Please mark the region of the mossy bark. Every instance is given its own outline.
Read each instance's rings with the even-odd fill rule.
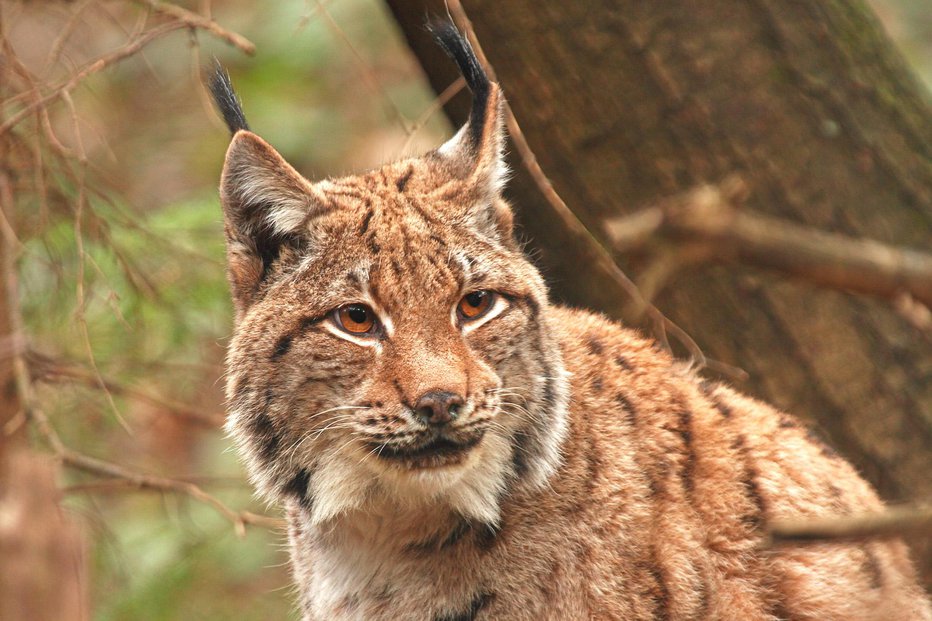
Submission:
[[[732,0],[641,2],[630,0],[567,2],[560,0],[473,0],[465,9],[532,149],[560,195],[598,238],[607,217],[625,214],[705,182],[716,183],[735,172],[751,187],[748,208],[819,228],[927,251],[932,245],[932,116],[927,97],[864,3],[829,0]],[[738,387],[813,422],[892,501],[932,498],[932,353],[930,340],[886,303],[736,266],[696,266],[679,272],[656,301],[659,308],[695,338],[709,357],[745,369],[750,377]],[[522,226],[540,257],[557,298],[621,317],[628,299],[617,285],[579,259],[588,251],[565,229],[514,157],[516,177],[510,189]],[[401,27],[437,91],[455,80],[455,70],[422,29],[425,14],[445,14],[442,1],[388,1]],[[932,547],[914,541],[927,582],[932,583]],[[446,107],[454,122],[464,120],[469,101],[463,96]],[[619,263],[635,278],[646,268],[636,257],[618,257]]]

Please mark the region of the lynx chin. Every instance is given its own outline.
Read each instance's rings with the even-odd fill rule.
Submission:
[[[304,619],[376,621],[559,620],[932,620],[932,614],[901,541],[761,550],[761,527],[768,519],[878,510],[879,498],[853,468],[789,416],[718,383],[704,381],[649,340],[601,316],[550,304],[545,283],[513,238],[511,210],[503,198],[503,92],[488,79],[466,40],[450,23],[434,23],[435,37],[460,68],[474,96],[469,122],[439,149],[359,175],[310,182],[249,128],[227,75],[218,67],[210,86],[233,136],[227,153],[220,188],[236,326],[228,357],[228,428],[261,495],[284,506],[287,516],[292,566]]]

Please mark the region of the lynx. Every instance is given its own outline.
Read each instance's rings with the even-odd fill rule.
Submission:
[[[226,74],[219,68],[210,86],[232,134],[220,187],[236,326],[228,357],[228,429],[242,454],[251,480],[264,498],[281,503],[287,515],[292,566],[304,620],[409,620],[413,621],[635,619],[833,620],[932,619],[903,544],[898,541],[763,550],[762,527],[770,519],[876,510],[882,503],[853,468],[788,415],[698,375],[646,338],[596,314],[552,305],[543,279],[514,239],[510,207],[503,199],[503,97],[499,85],[489,80],[468,43],[451,24],[434,24],[436,38],[461,69],[474,96],[469,120],[452,139],[434,151],[353,176],[310,183],[250,129]]]

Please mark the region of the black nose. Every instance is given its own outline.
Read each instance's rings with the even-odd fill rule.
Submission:
[[[430,391],[421,396],[417,401],[414,408],[415,414],[421,421],[431,425],[444,425],[456,419],[464,402],[462,397],[454,393],[443,391]]]

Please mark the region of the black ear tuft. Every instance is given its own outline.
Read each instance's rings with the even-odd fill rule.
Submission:
[[[485,121],[485,116],[488,112],[488,101],[490,90],[490,81],[469,42],[453,23],[447,20],[434,18],[428,21],[427,27],[438,43],[451,58],[455,61],[473,95],[472,109],[470,115],[469,124],[474,144],[479,144]]]
[[[215,101],[232,135],[241,130],[250,130],[239,100],[234,91],[229,75],[219,62],[215,61],[214,71],[210,77],[208,85]]]

